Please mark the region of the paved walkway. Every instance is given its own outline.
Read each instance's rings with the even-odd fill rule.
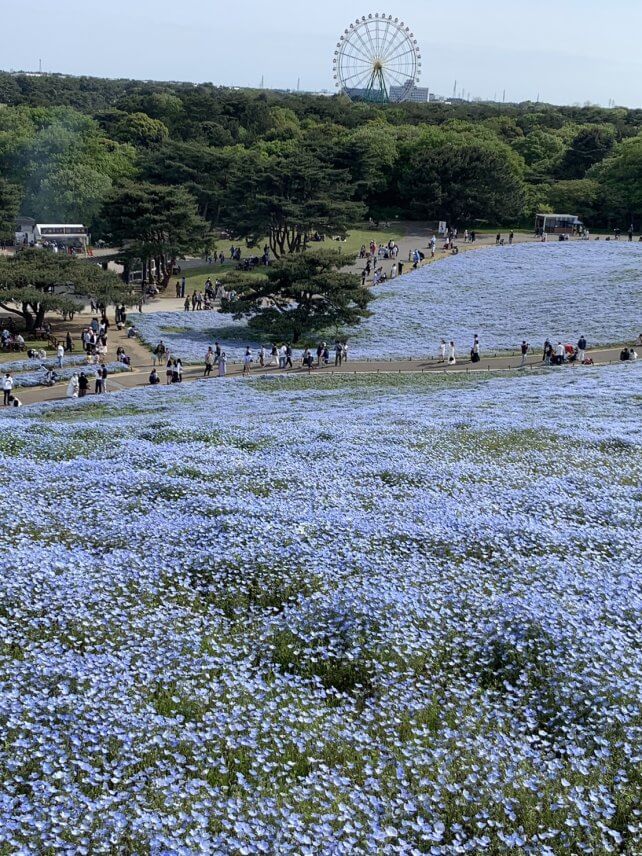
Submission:
[[[531,371],[542,367],[541,355],[529,356],[525,369],[519,369],[521,358],[519,354],[485,357],[477,364],[472,364],[469,359],[459,361],[455,366],[450,366],[435,359],[350,361],[337,368],[333,365],[321,368],[314,368],[311,372],[301,367],[285,370],[272,367],[261,369],[256,365],[251,372],[251,378],[263,375],[310,375],[317,377],[324,375],[390,374],[425,373],[472,373],[479,374],[502,371]],[[151,369],[151,358],[146,351],[146,367],[136,366],[132,372],[110,376],[108,380],[108,393],[147,386],[149,373]],[[63,383],[50,388],[40,387],[16,390],[24,405],[45,401],[65,399],[67,383]],[[619,362],[620,347],[591,350],[590,355],[597,366]],[[203,366],[186,366],[183,377],[185,383],[203,379]],[[239,379],[242,373],[241,364],[228,364],[227,379]],[[585,367],[572,364],[558,369],[550,367],[549,371],[582,371]],[[223,380],[213,375],[207,382],[217,383]],[[159,374],[164,384],[164,367],[159,367]]]

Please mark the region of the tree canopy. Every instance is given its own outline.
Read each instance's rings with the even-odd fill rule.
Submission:
[[[338,250],[308,250],[307,252],[284,258],[266,269],[265,275],[248,277],[237,276],[232,282],[237,295],[234,300],[223,300],[221,311],[233,315],[236,319],[249,318],[249,325],[273,338],[298,343],[306,336],[327,331],[336,332],[342,325],[355,326],[369,315],[368,306],[373,296],[361,283],[359,276],[341,271],[345,264],[345,257]]]
[[[106,306],[119,302],[130,302],[131,292],[114,273],[104,271],[97,265],[44,250],[27,249],[8,257],[0,257],[0,307],[6,311],[22,318],[28,332],[42,325],[47,312],[76,312],[90,297]]]
[[[126,182],[114,189],[105,207],[105,215],[112,238],[120,245],[123,256],[130,262],[135,259],[141,260],[144,266],[143,279],[148,282],[147,275],[153,260],[161,285],[166,286],[169,281],[176,261],[189,252],[202,253],[209,241],[207,223],[198,215],[195,198],[183,187],[173,187],[142,182]]]
[[[96,238],[107,237],[111,226],[105,207],[116,189],[128,181],[185,190],[195,197],[198,213],[210,226],[250,245],[268,241],[275,256],[299,251],[312,231],[340,234],[358,218],[452,218],[459,227],[481,220],[532,226],[532,211],[550,204],[584,216],[588,225],[604,226],[630,218],[642,221],[642,208],[635,188],[639,181],[635,156],[628,144],[642,132],[642,110],[524,104],[456,103],[358,104],[341,95],[329,99],[306,94],[227,89],[215,86],[43,75],[36,77],[0,73],[0,176],[20,189],[20,213],[45,221],[59,219],[82,220]],[[577,211],[578,190],[589,187],[571,182],[596,181],[600,189]]]

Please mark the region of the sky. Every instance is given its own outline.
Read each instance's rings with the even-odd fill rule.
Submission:
[[[30,0],[29,5],[0,0],[3,30],[16,36],[3,39],[0,66],[5,70],[36,70],[41,59],[44,71],[112,77],[203,82],[227,85],[281,88],[312,90],[333,89],[332,60],[338,37],[351,22],[372,11],[386,12],[404,20],[412,29],[423,53],[422,85],[441,95],[452,95],[454,85],[473,97],[502,99],[504,90],[508,101],[537,100],[559,104],[592,103],[642,107],[642,57],[639,46],[642,18],[642,0],[490,0],[457,0],[456,4],[423,0],[393,0],[378,9],[363,0],[318,0],[312,3],[299,0],[117,0],[93,3],[85,0]]]

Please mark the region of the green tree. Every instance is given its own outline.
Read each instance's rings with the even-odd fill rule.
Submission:
[[[548,191],[548,202],[554,212],[577,214],[587,226],[599,223],[599,210],[603,196],[599,181],[593,179],[585,178],[576,180],[560,181],[553,184]]]
[[[127,114],[114,124],[111,132],[115,140],[141,147],[148,147],[160,144],[166,140],[169,134],[168,128],[164,123],[141,112]]]
[[[369,315],[368,304],[374,298],[370,291],[362,287],[358,275],[342,272],[346,260],[339,250],[311,250],[281,260],[268,268],[264,276],[235,277],[233,281],[237,294],[235,301],[224,301],[220,311],[235,315],[236,319],[249,318],[249,325],[273,337],[297,343],[305,336],[346,325],[354,326]]]
[[[335,168],[322,159],[317,152],[290,142],[273,144],[268,150],[246,153],[241,150],[230,166],[221,215],[222,221],[235,237],[245,239],[253,244],[267,239],[275,258],[304,249],[315,232],[345,235],[349,225],[363,215],[363,206],[352,201],[353,191],[348,172]]]
[[[119,302],[130,302],[131,292],[114,273],[104,271],[99,267],[70,257],[36,249],[27,249],[12,256],[0,259],[0,307],[6,311],[22,318],[28,332],[42,325],[47,312],[77,312],[85,303],[88,298],[93,298],[106,306]]]
[[[21,189],[18,185],[11,183],[0,176],[0,245],[3,243],[13,243],[15,232],[16,219],[18,215],[22,196]]]
[[[611,156],[590,170],[589,177],[598,181],[605,198],[604,210],[608,218],[618,219],[625,218],[630,222],[642,216],[642,134],[616,145]]]
[[[415,215],[429,219],[443,219],[453,223],[471,223],[475,220],[503,222],[519,219],[524,206],[525,191],[521,173],[523,163],[508,146],[499,142],[476,142],[466,136],[454,138],[437,131],[432,139],[424,139],[411,150],[400,171],[399,196]]]
[[[75,167],[63,166],[52,171],[41,183],[39,189],[32,202],[33,208],[50,222],[91,224],[98,215],[112,187],[112,182],[109,177],[80,162]]]
[[[149,272],[154,261],[159,284],[166,288],[176,261],[191,252],[203,252],[209,242],[209,230],[207,224],[198,214],[196,200],[184,187],[173,187],[142,182],[127,182],[113,190],[105,205],[104,217],[113,239],[121,245],[123,255],[129,266],[135,258],[143,262],[143,278],[145,282],[150,281]]]
[[[559,166],[559,173],[562,178],[569,179],[578,179],[583,178],[591,167],[600,162],[612,151],[615,144],[615,130],[609,126],[589,126],[581,129],[573,138]]]

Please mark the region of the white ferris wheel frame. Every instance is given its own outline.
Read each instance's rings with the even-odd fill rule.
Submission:
[[[404,22],[387,14],[373,13],[361,17],[344,30],[336,46],[333,63],[333,72],[336,88],[348,94],[356,90],[364,91],[369,101],[405,101],[410,95],[409,81],[414,85],[419,83],[421,70],[421,53],[415,35]],[[401,95],[392,99],[390,95],[391,87],[401,87]]]

